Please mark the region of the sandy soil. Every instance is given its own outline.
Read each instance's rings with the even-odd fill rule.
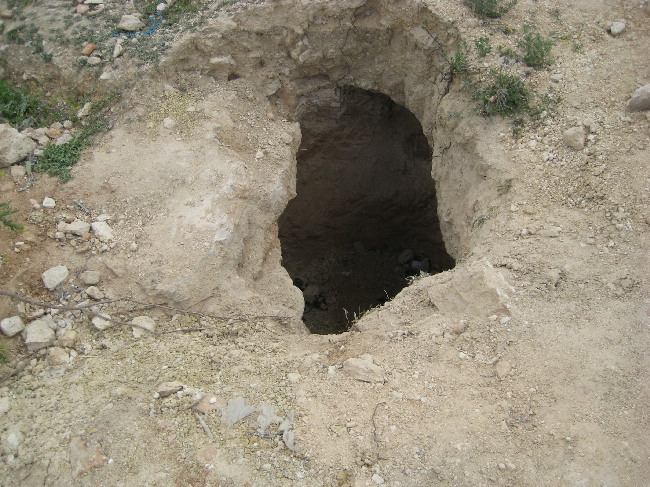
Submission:
[[[172,49],[159,70],[139,63],[136,54],[110,66],[117,75],[105,82],[124,91],[113,113],[113,129],[86,152],[67,184],[40,174],[26,192],[24,180],[0,179],[1,201],[11,200],[27,230],[19,235],[0,227],[0,289],[41,302],[78,304],[88,298],[80,272],[97,269],[103,275],[98,286],[108,300],[137,295],[138,300],[99,304],[95,310],[125,322],[139,315],[154,318],[157,333],[135,338],[131,327],[118,323],[100,332],[81,311],[55,311],[2,297],[0,319],[18,314],[27,322],[45,312],[60,329],[74,329],[76,339],[34,352],[27,351],[20,336],[0,339],[10,358],[0,366],[1,484],[8,486],[371,486],[650,486],[650,387],[648,261],[650,119],[647,112],[629,113],[625,106],[634,89],[650,81],[648,6],[635,1],[523,1],[500,21],[478,22],[460,1],[425,1],[472,46],[477,37],[490,36],[493,45],[513,46],[517,38],[502,31],[533,21],[544,34],[555,32],[554,65],[540,72],[517,66],[540,94],[552,87],[562,98],[545,120],[525,124],[516,138],[508,121],[479,118],[458,76],[438,112],[438,126],[486,155],[489,190],[476,191],[475,219],[455,220],[459,244],[447,243],[458,264],[452,271],[416,280],[392,300],[363,316],[348,332],[336,335],[308,335],[300,322],[302,299],[282,267],[276,222],[295,183],[295,156],[300,140],[298,124],[283,117],[278,104],[253,75],[229,81],[216,70],[210,78],[175,69],[184,62],[172,48],[190,40],[197,27],[187,20],[164,32]],[[65,216],[93,220],[103,212],[112,215],[115,243],[50,238]],[[98,84],[100,72],[78,67],[77,47],[56,46],[57,77],[82,87]],[[5,74],[34,73],[42,64],[25,47],[7,43],[2,55]],[[35,3],[23,10],[27,23],[62,25],[70,5]],[[62,293],[50,293],[41,286],[40,273],[54,265],[66,265],[72,274]],[[584,150],[569,149],[561,140],[564,129],[587,124],[590,137]],[[357,381],[343,363],[361,356],[367,370],[380,369],[381,380]],[[215,4],[202,21],[199,39],[227,23]],[[472,207],[459,188],[456,198],[438,190],[444,206]],[[242,409],[235,399],[244,398],[256,411],[231,426],[226,422]],[[500,63],[496,51],[485,58],[471,57],[475,67]],[[607,30],[615,20],[626,20],[625,32],[615,38]],[[343,10],[363,8],[363,2],[331,0]],[[213,235],[232,243],[227,251],[214,252]],[[58,201],[55,210],[34,207],[47,196]],[[178,382],[177,391],[164,397],[166,382]],[[233,213],[242,232],[227,230]],[[261,3],[239,3],[233,15]],[[166,116],[178,120],[172,129],[160,125]],[[496,188],[505,178],[513,180],[506,192]],[[114,15],[126,7],[106,3]],[[76,22],[110,22],[101,16]],[[91,213],[84,213],[73,201],[83,201]]]

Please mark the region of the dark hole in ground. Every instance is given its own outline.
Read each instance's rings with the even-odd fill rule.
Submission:
[[[437,217],[435,184],[431,177],[431,149],[416,116],[384,95],[346,86],[333,92],[318,94],[300,121],[303,136],[297,159],[297,197],[290,201],[279,221],[279,229],[284,266],[296,284],[304,290],[306,305],[303,320],[312,333],[327,334],[345,332],[356,317],[392,298],[408,284],[408,278],[421,272],[436,273],[453,267],[454,261],[446,252]]]

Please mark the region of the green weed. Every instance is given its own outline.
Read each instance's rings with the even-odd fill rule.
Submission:
[[[9,215],[17,213],[18,210],[11,208],[11,204],[8,202],[0,202],[0,222],[4,226],[8,228],[13,231],[23,231],[24,227],[14,222],[12,219],[8,218]]]
[[[504,15],[518,3],[518,0],[502,1],[504,0],[466,0],[466,2],[473,12],[480,17],[489,18],[498,18]]]
[[[488,37],[480,37],[475,40],[475,46],[477,50],[479,57],[484,57],[488,55],[488,54],[492,52],[492,46]]]
[[[521,58],[525,64],[536,69],[541,69],[553,63],[550,54],[553,43],[550,39],[546,39],[538,32],[533,32],[532,26],[524,25],[524,37],[516,44],[522,49],[523,53]]]
[[[445,60],[449,63],[453,73],[458,73],[467,71],[469,69],[469,65],[467,49],[465,43],[459,43],[453,55],[444,54]]]
[[[74,138],[65,144],[59,145],[50,144],[46,146],[41,156],[39,156],[34,167],[36,171],[48,173],[59,178],[64,181],[71,179],[70,169],[79,159],[84,149],[92,143],[93,136],[98,133],[107,131],[109,127],[109,122],[105,113],[106,109],[109,105],[118,95],[115,93],[108,97],[95,103],[93,106],[91,113],[85,121],[84,128],[74,136]]]
[[[510,178],[505,180],[497,186],[497,193],[499,196],[504,195],[510,191],[512,187],[513,179]]]
[[[524,112],[529,108],[532,95],[526,86],[523,80],[518,76],[505,74],[499,71],[494,70],[491,72],[492,80],[487,86],[480,87],[473,92],[473,99],[479,101],[478,111],[484,116],[503,115],[509,115]]]
[[[34,126],[47,126],[56,121],[61,117],[61,111],[51,106],[42,99],[25,90],[17,88],[4,79],[0,79],[0,119],[6,123],[8,123],[15,127],[22,129]]]

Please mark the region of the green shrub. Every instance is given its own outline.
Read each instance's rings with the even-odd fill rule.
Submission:
[[[95,103],[91,113],[85,121],[85,125],[83,129],[75,135],[73,139],[66,143],[61,145],[50,144],[45,147],[42,155],[38,157],[34,169],[41,172],[48,172],[50,175],[57,176],[63,181],[67,181],[71,178],[70,169],[79,159],[84,149],[92,143],[93,136],[98,133],[107,131],[109,127],[109,122],[104,112],[112,100],[118,96],[115,92],[108,97]]]
[[[453,73],[464,72],[469,69],[469,65],[467,49],[465,43],[462,42],[458,44],[453,55],[444,54],[445,59],[450,65]]]
[[[488,37],[479,37],[475,42],[475,46],[477,50],[479,57],[484,57],[492,51],[492,46]]]
[[[518,3],[518,0],[510,0],[505,2],[502,0],[466,0],[466,2],[475,14],[481,17],[488,18],[498,18],[504,15]]]
[[[56,111],[50,107],[47,103],[27,91],[18,89],[13,86],[4,79],[0,79],[0,119],[5,122],[20,129],[36,126],[44,126],[49,125],[56,120]]]
[[[525,36],[516,44],[522,49],[523,53],[521,58],[525,64],[536,69],[541,69],[553,63],[550,54],[553,43],[550,39],[546,39],[538,32],[533,32],[531,26],[524,26]]]
[[[473,99],[479,101],[478,112],[485,116],[502,115],[509,115],[519,113],[525,111],[529,108],[532,95],[521,78],[514,75],[510,75],[497,71],[491,71],[492,79],[488,85],[474,90]]]
[[[12,209],[9,202],[0,202],[0,222],[4,226],[14,231],[19,231],[23,230],[23,227],[7,217],[12,214],[17,213],[18,210]]]

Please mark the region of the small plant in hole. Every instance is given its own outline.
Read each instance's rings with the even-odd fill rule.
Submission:
[[[574,42],[572,46],[572,50],[577,53],[582,53],[583,51],[583,46],[582,44],[578,42]]]
[[[524,82],[519,76],[506,74],[499,71],[494,70],[491,72],[492,80],[487,86],[480,87],[474,91],[473,99],[479,101],[478,112],[484,116],[505,115],[510,115],[525,112],[529,108],[532,95],[526,86]]]
[[[8,202],[0,202],[0,223],[11,230],[16,232],[21,231],[25,228],[24,227],[16,223],[11,219],[10,220],[9,215],[16,213],[18,210],[11,208],[11,204]]]
[[[538,32],[534,32],[532,26],[524,25],[524,37],[516,44],[522,49],[523,53],[521,58],[525,64],[536,69],[541,69],[553,63],[550,54],[553,43],[550,39],[546,39]]]
[[[492,52],[492,46],[488,37],[480,37],[475,40],[475,46],[477,50],[479,57],[484,57],[488,55],[488,54]]]
[[[511,0],[507,1],[499,0],[466,0],[466,2],[473,12],[480,17],[489,18],[498,18],[504,15],[514,7],[518,2],[518,0]]]
[[[2,345],[0,345],[0,364],[3,364],[8,363],[9,359],[9,355],[8,351],[6,347]]]
[[[462,42],[458,44],[453,55],[444,54],[445,60],[449,63],[453,73],[458,73],[468,71],[469,67],[468,55],[467,50],[466,44]]]

